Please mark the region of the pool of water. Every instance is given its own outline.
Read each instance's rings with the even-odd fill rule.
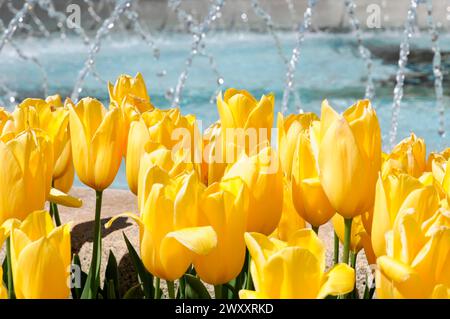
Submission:
[[[364,63],[358,54],[355,37],[350,34],[313,34],[307,36],[302,49],[296,77],[303,110],[319,113],[321,101],[327,98],[334,107],[341,111],[364,95],[366,72]],[[164,97],[167,89],[175,86],[190,51],[192,38],[186,34],[160,34],[155,40],[160,50],[160,57],[157,61],[152,54],[152,49],[137,38],[126,35],[113,35],[105,40],[95,62],[97,71],[104,80],[114,81],[116,77],[122,73],[134,74],[139,71],[143,74],[153,103],[161,108],[168,108],[171,102]],[[273,91],[276,96],[276,111],[280,110],[286,70],[270,35],[248,33],[242,34],[220,33],[210,35],[206,42],[207,52],[213,55],[219,71],[224,80],[223,88],[232,87],[247,89],[257,96]],[[448,134],[442,138],[438,135],[438,114],[435,101],[431,62],[432,56],[430,39],[426,33],[412,39],[411,59],[406,80],[405,94],[399,118],[398,140],[409,135],[413,131],[419,136],[426,139],[428,152],[450,146]],[[50,39],[28,39],[16,42],[24,52],[39,59],[47,71],[49,83],[49,94],[70,95],[78,74],[87,56],[88,48],[77,38],[60,39],[55,37]],[[388,33],[364,35],[364,43],[374,52],[373,72],[376,88],[376,94],[373,103],[377,110],[382,130],[384,145],[388,144],[395,73],[397,69],[398,49],[402,34]],[[211,69],[207,58],[197,57],[190,72],[181,101],[181,108],[184,113],[193,113],[202,121],[204,128],[218,118],[216,107],[210,100],[217,88],[217,77]],[[38,68],[31,63],[22,61],[9,46],[0,53],[0,81],[19,93],[18,100],[28,97],[43,97],[42,78]],[[94,77],[87,77],[81,96],[93,96],[107,102],[106,83],[97,81]],[[450,64],[450,35],[441,35],[445,77]],[[282,33],[280,38],[284,54],[289,56],[296,38],[294,34]],[[112,186],[120,188],[127,187],[123,168]],[[448,80],[444,84],[446,110],[450,105]],[[449,114],[445,114],[446,122],[450,123]],[[291,111],[295,112],[295,106],[290,104]]]

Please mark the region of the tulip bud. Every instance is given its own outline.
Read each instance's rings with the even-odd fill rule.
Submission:
[[[370,210],[374,202],[376,182],[381,163],[381,137],[379,123],[375,112],[368,100],[363,100],[348,108],[341,116],[329,106],[327,101],[323,102],[322,106],[319,160],[320,179],[324,191],[335,210],[345,218],[351,218]]]
[[[42,131],[37,131],[29,129],[7,140],[4,136],[0,141],[0,223],[10,218],[15,218],[22,220],[33,211],[43,209],[50,191],[53,166],[53,150],[50,137]]]
[[[302,218],[313,226],[318,227],[324,224],[335,214],[335,210],[331,205],[324,191],[321,183],[317,158],[319,141],[320,123],[315,120],[310,129],[300,133],[297,137],[297,143],[293,158],[292,171],[292,192],[294,205],[298,213]]]
[[[71,252],[70,226],[66,224],[56,228],[53,225],[52,220],[48,212],[42,211],[36,211],[31,214],[21,223],[19,227],[11,230],[11,259],[15,293],[17,298],[34,299],[45,299],[68,298],[70,294],[70,290],[67,284],[67,279],[70,274]]]
[[[107,188],[113,181],[119,169],[121,163],[125,138],[121,118],[122,115],[119,109],[115,108],[107,111],[99,101],[89,98],[84,98],[78,102],[77,106],[69,105],[70,119],[71,143],[74,166],[78,176],[83,183],[97,191],[101,191]]]

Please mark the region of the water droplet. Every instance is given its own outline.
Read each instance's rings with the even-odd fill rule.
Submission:
[[[219,85],[223,85],[224,83],[224,79],[221,77],[220,76],[217,80],[217,84]]]
[[[14,103],[16,99],[15,98],[14,96],[10,96],[9,101],[11,102],[9,103]]]
[[[110,22],[112,23],[109,23],[107,27],[108,29],[112,29],[114,27],[114,23]]]
[[[241,19],[245,22],[249,21],[248,20],[248,17],[246,13],[245,12],[241,14]]]

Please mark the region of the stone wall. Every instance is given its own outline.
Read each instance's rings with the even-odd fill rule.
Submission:
[[[354,0],[357,5],[356,14],[361,23],[363,29],[375,28],[366,21],[380,21],[380,30],[398,29],[403,27],[406,19],[410,0]],[[213,28],[221,30],[239,30],[266,31],[265,22],[255,14],[250,0],[226,0],[220,19],[215,22]],[[176,15],[168,6],[168,0],[136,0],[137,11],[142,21],[152,29],[176,30],[181,31],[182,27],[177,19]],[[348,31],[350,25],[343,0],[319,0],[313,16],[313,27],[317,30]],[[307,0],[259,0],[260,6],[270,13],[276,28],[288,30],[292,29],[296,22],[301,21],[306,7]],[[438,26],[446,31],[450,31],[450,1],[444,0],[433,0],[433,17]],[[74,3],[80,6],[82,15],[81,22],[84,28],[93,25],[92,17],[88,14],[86,2],[82,0],[53,0],[58,11],[65,13],[68,5]],[[196,19],[201,20],[207,13],[211,0],[182,0],[182,8],[191,13]],[[91,0],[95,5],[97,12],[102,19],[108,17],[112,9],[113,0],[103,1]],[[48,19],[47,13],[36,7],[36,15],[51,29],[57,28],[54,20]],[[420,5],[418,11],[418,23],[421,28],[427,28],[427,17],[425,5]],[[0,9],[0,18],[7,23],[13,14],[3,5]],[[24,0],[13,0],[15,7],[19,8]],[[290,1],[293,5],[294,10],[289,10],[288,5]],[[379,17],[375,16],[379,12]]]

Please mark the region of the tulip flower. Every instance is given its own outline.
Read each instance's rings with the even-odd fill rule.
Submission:
[[[376,258],[372,247],[371,238],[365,229],[362,220],[362,215],[361,215],[354,218],[352,224],[351,230],[351,234],[350,249],[353,254],[353,258],[352,265],[354,269],[356,262],[356,257],[360,250],[363,248],[369,265],[375,264]],[[344,243],[345,230],[344,219],[341,215],[335,214],[332,219],[333,226],[336,234],[341,242]]]
[[[37,211],[32,213],[21,223],[19,227],[11,229],[11,261],[14,284],[14,290],[17,298],[34,299],[43,299],[68,298],[70,294],[70,290],[67,284],[67,279],[69,275],[69,268],[71,261],[71,251],[70,226],[67,224],[54,228],[49,212],[44,211]]]
[[[374,202],[376,182],[381,163],[381,135],[378,120],[375,112],[368,100],[359,101],[348,109],[341,115],[334,111],[325,100],[322,104],[321,118],[320,143],[318,158],[321,184],[334,210],[345,218],[346,228],[346,237],[344,245],[344,262],[348,262],[350,233],[352,218],[363,213],[371,210]]]
[[[334,209],[331,205],[325,193],[321,184],[317,158],[317,153],[319,142],[320,122],[314,121],[310,130],[306,130],[297,135],[297,142],[293,157],[292,172],[292,192],[294,205],[299,215],[316,229],[327,222],[335,213]]]
[[[182,116],[179,110],[175,109],[168,111],[163,111],[156,109],[153,111],[143,113],[140,119],[131,123],[128,139],[126,158],[126,174],[129,187],[131,191],[135,194],[137,193],[138,176],[142,154],[144,154],[146,145],[150,142],[153,149],[161,146],[171,151],[178,144],[182,146],[178,150],[174,150],[174,153],[179,154],[181,153],[186,163],[193,163],[194,155],[194,145],[195,141],[191,140],[198,134],[198,129],[195,123],[195,117],[191,116]],[[179,141],[174,133],[178,128],[185,133],[190,141]],[[200,171],[199,166],[196,170]]]
[[[384,177],[391,171],[406,173],[416,178],[420,177],[426,168],[426,146],[424,140],[416,137],[416,135],[412,132],[410,137],[403,140],[393,148],[392,152],[388,154],[383,165],[382,171]]]
[[[387,298],[450,298],[450,279],[449,275],[450,259],[450,238],[449,215],[439,218],[433,217],[434,225],[426,231],[413,210],[407,210],[398,215],[391,231],[386,234],[387,243],[386,255],[380,256],[377,260],[378,269],[376,275],[377,297],[382,299]],[[439,224],[439,220],[447,220],[446,224]]]
[[[386,254],[386,232],[392,229],[395,220],[400,211],[413,208],[416,212],[415,216],[422,222],[430,217],[439,207],[439,196],[434,186],[424,186],[420,181],[409,175],[405,174],[399,175],[390,175],[385,179],[379,178],[376,187],[376,198],[374,207],[371,236],[373,248],[376,256],[381,256]]]
[[[197,255],[202,256],[207,255],[217,245],[217,236],[212,226],[198,226],[200,197],[204,188],[194,171],[172,179],[168,173],[157,166],[151,166],[147,169],[141,168],[138,196],[140,215],[128,214],[119,215],[108,222],[107,227],[111,225],[118,216],[129,216],[138,223],[140,231],[140,251],[143,262],[148,271],[159,278],[171,281],[179,278],[183,275]]]
[[[239,177],[245,182],[249,190],[250,195],[247,225],[247,231],[253,231],[262,233],[268,235],[274,231],[278,224],[280,219],[283,206],[283,176],[281,168],[279,166],[279,160],[276,154],[270,146],[266,146],[258,153],[249,157],[244,153],[241,157],[235,164],[231,165],[223,177],[223,181],[225,181]]]
[[[4,136],[0,141],[0,224],[10,218],[25,219],[32,211],[43,209],[50,192],[53,163],[53,149],[51,143],[50,137],[42,131],[27,130],[7,140]]]
[[[7,299],[8,297],[8,292],[6,287],[4,285],[2,280],[0,283],[0,299]],[[3,278],[3,269],[4,268],[0,267],[0,278]]]
[[[84,98],[78,102],[77,106],[69,105],[70,115],[70,127],[71,135],[73,160],[76,173],[82,182],[88,186],[98,191],[102,191],[108,187],[113,181],[117,173],[121,163],[123,142],[123,132],[120,119],[121,115],[117,107],[107,111],[99,101],[91,98]]]
[[[201,171],[202,180],[205,185],[209,185],[220,181],[223,176],[225,171],[227,167],[227,163],[225,159],[224,161],[225,155],[222,146],[221,124],[219,120],[205,130],[202,139],[202,158]]]
[[[305,228],[306,226],[304,219],[299,216],[296,211],[293,203],[291,187],[287,178],[284,178],[283,183],[284,187],[283,194],[283,207],[281,217],[276,230],[270,235],[284,241],[288,241],[289,239],[297,230]]]
[[[113,181],[119,169],[122,158],[125,135],[123,129],[122,112],[117,108],[111,108],[108,112],[98,100],[88,98],[84,98],[79,101],[76,106],[69,104],[71,141],[73,160],[76,173],[82,182],[96,191],[96,204],[94,226],[94,244],[92,255],[91,267],[88,276],[87,282],[83,290],[82,298],[91,298],[96,296],[98,287],[99,278],[100,262],[101,246],[101,210],[103,190],[107,188]]]
[[[309,129],[312,122],[318,120],[318,116],[313,113],[295,114],[290,114],[285,119],[282,113],[278,113],[277,123],[278,133],[278,149],[282,168],[285,175],[290,181],[291,177],[292,163],[295,149],[297,144],[298,136],[302,131]]]
[[[220,163],[225,163],[231,164],[239,159],[240,152],[244,151],[249,156],[261,144],[271,143],[271,131],[273,123],[274,101],[274,97],[272,94],[265,96],[264,94],[258,102],[249,92],[243,90],[229,89],[224,94],[220,93],[217,99],[217,106],[220,118],[221,125],[220,136],[217,140],[215,148],[215,157],[219,157]],[[207,182],[211,183],[220,179],[219,172],[221,170],[216,170],[215,180]]]
[[[121,105],[124,99],[129,96],[133,98],[137,98],[141,100],[147,104],[139,104],[139,112],[143,113],[144,112],[153,109],[152,105],[150,103],[150,98],[147,92],[146,85],[143,77],[141,73],[137,73],[137,74],[134,78],[128,75],[120,75],[113,86],[112,83],[108,82],[108,86],[109,96],[111,101],[115,101],[119,105]]]
[[[247,290],[240,290],[239,295],[241,299],[270,298],[294,298],[299,299],[324,298],[330,295],[336,296],[348,293],[353,290],[355,281],[355,270],[345,264],[338,264],[325,273],[325,247],[315,233],[309,229],[303,229],[296,232],[287,243],[276,239],[270,239],[259,233],[245,233],[245,240],[252,258],[251,265],[251,272],[255,287],[255,291]]]
[[[318,158],[322,186],[331,204],[339,214],[346,218],[351,218],[369,210],[374,202],[376,182],[381,163],[381,139],[379,123],[374,110],[368,100],[359,101],[348,109],[341,115],[335,112],[329,105],[327,101],[323,102],[322,107],[319,154]]]
[[[248,189],[245,183],[239,178],[235,178],[217,183],[213,183],[204,191],[200,201],[200,206],[201,212],[199,221],[201,225],[210,225],[214,230],[217,236],[217,245],[207,256],[197,256],[194,260],[195,269],[200,278],[207,283],[218,286],[236,278],[243,268],[246,253],[244,237],[247,221],[247,215],[249,199]]]

